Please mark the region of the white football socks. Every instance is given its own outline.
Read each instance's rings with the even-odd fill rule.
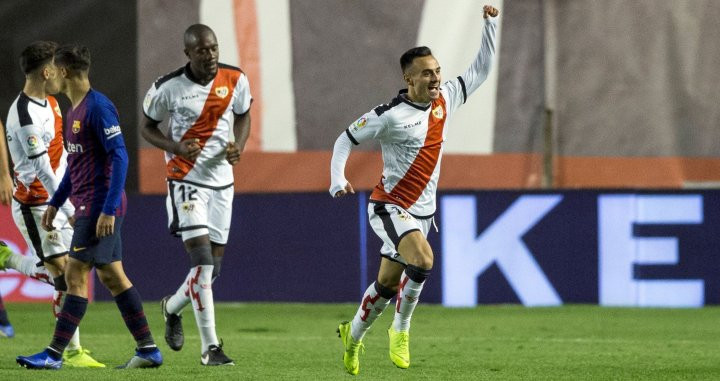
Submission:
[[[374,322],[383,312],[390,302],[390,299],[383,298],[378,291],[375,283],[372,283],[366,290],[362,298],[362,301],[351,323],[351,335],[356,342],[362,340],[366,333]]]
[[[180,286],[176,292],[167,300],[166,305],[166,309],[168,313],[180,315],[182,311],[186,305],[190,303],[190,298],[188,289],[188,285],[190,280],[194,273],[193,271],[190,271],[188,275],[184,281]]]
[[[45,267],[38,267],[36,264],[38,259],[33,256],[26,256],[13,252],[7,260],[6,267],[14,269],[23,274],[32,278],[53,285],[52,276]]]
[[[212,287],[212,277],[213,265],[198,265],[191,269],[188,285],[189,294],[201,338],[201,353],[207,351],[209,346],[219,344],[215,330],[215,324],[214,305]]]
[[[401,278],[400,287],[396,303],[396,311],[394,317],[392,326],[396,332],[405,331],[409,331],[412,314],[418,302],[420,294],[424,285],[424,281],[420,283],[414,281],[408,277],[406,269]]]

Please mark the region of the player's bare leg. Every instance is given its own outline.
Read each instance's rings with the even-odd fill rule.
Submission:
[[[97,267],[97,271],[98,277],[102,284],[110,291],[112,296],[114,297],[118,295],[132,287],[132,284],[125,274],[122,266],[122,262],[118,261],[109,264]]]
[[[408,264],[401,276],[396,304],[396,309],[392,325],[388,330],[390,344],[389,355],[393,363],[400,368],[408,368],[410,364],[409,339],[410,320],[417,303],[425,281],[429,275],[433,265],[433,254],[429,244],[422,233],[415,231],[403,237],[398,246],[398,251]]]

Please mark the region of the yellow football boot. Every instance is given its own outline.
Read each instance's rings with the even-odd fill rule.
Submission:
[[[364,344],[360,341],[355,341],[352,337],[350,331],[351,323],[346,321],[341,323],[336,331],[341,339],[344,347],[343,362],[348,373],[352,375],[357,375],[359,372],[359,357],[360,353],[364,353]]]
[[[8,247],[4,241],[0,241],[0,270],[5,270],[7,269],[6,264],[7,260],[13,255],[13,253],[9,247]]]
[[[76,350],[66,350],[63,355],[63,364],[70,367],[81,368],[104,368],[107,366],[99,362],[90,356],[90,351],[85,349],[82,347]]]
[[[409,341],[409,332],[405,331],[396,332],[391,326],[388,330],[389,342],[389,356],[391,360],[398,368],[407,369],[410,364]]]

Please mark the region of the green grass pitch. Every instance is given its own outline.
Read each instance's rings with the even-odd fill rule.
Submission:
[[[556,308],[525,308],[518,306],[488,306],[470,309],[453,309],[421,304],[415,312],[411,334],[411,368],[406,370],[396,369],[388,359],[386,329],[392,319],[392,306],[380,318],[365,339],[366,353],[361,358],[359,379],[428,380],[481,379],[504,380],[549,380],[668,379],[697,380],[720,379],[720,308],[686,309],[624,309],[589,306],[568,306]],[[157,302],[146,302],[145,307],[155,337],[165,357],[165,364],[160,369],[118,370],[111,368],[124,362],[132,355],[133,343],[113,303],[91,303],[81,328],[81,343],[110,368],[97,370],[64,368],[59,371],[30,371],[16,366],[15,355],[35,353],[48,344],[53,327],[49,305],[7,303],[6,307],[17,334],[14,339],[0,339],[0,380],[206,380],[353,379],[343,369],[341,344],[335,332],[339,321],[351,318],[357,306],[353,304],[268,304],[218,303],[216,309],[219,336],[224,340],[226,352],[238,366],[206,368],[199,365],[199,339],[191,311],[185,313],[186,344],[181,352],[173,352],[163,343],[164,326]]]

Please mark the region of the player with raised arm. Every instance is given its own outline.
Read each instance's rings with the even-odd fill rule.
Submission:
[[[172,350],[180,350],[184,342],[180,311],[191,302],[201,339],[201,365],[235,365],[226,355],[216,335],[212,283],[218,277],[231,222],[234,178],[232,168],[239,160],[250,131],[250,107],[252,100],[247,76],[238,68],[219,63],[219,49],[215,33],[207,25],[196,24],[187,28],[184,35],[185,53],[189,60],[185,66],[158,79],[147,92],[143,107],[145,116],[141,133],[148,142],[165,151],[168,187],[167,208],[170,232],[181,237],[190,260],[190,269],[184,281],[175,293],[163,299],[161,306],[166,323],[165,340]],[[159,123],[168,118],[168,133],[164,135],[158,127]]]
[[[11,106],[7,120],[7,134],[8,146],[13,162],[17,184],[12,203],[13,218],[33,255],[25,256],[13,252],[0,241],[0,269],[12,268],[31,277],[54,284],[53,312],[56,317],[68,290],[64,275],[68,250],[73,232],[71,225],[74,208],[70,202],[65,202],[61,207],[56,220],[58,229],[48,232],[41,228],[41,218],[47,208],[47,200],[56,192],[67,165],[67,153],[63,146],[62,127],[62,117],[57,100],[51,95],[59,92],[60,85],[54,60],[57,44],[49,41],[37,41],[26,47],[20,55],[20,66],[26,76],[23,89]],[[105,367],[90,356],[88,351],[80,346],[79,330],[76,330],[64,355],[65,364],[76,367]],[[38,261],[45,267],[36,267]]]
[[[58,210],[69,198],[76,207],[71,249],[65,275],[68,286],[68,293],[57,320],[51,343],[44,351],[30,356],[18,356],[16,360],[21,366],[33,369],[58,369],[63,365],[62,355],[86,312],[88,301],[88,273],[94,267],[100,280],[113,296],[128,329],[136,341],[135,355],[121,368],[141,368],[156,367],[162,365],[162,356],[154,341],[145,316],[139,294],[125,274],[122,264],[121,229],[126,207],[124,188],[128,162],[128,158],[116,108],[106,96],[91,88],[88,76],[91,62],[90,54],[87,48],[69,44],[58,49],[54,55],[60,78],[61,90],[70,100],[72,106],[67,115],[65,135],[68,151],[68,167],[42,218],[42,227],[50,232],[56,228]]]
[[[409,339],[410,320],[424,284],[433,267],[433,253],[426,237],[432,224],[436,206],[436,192],[443,146],[449,121],[456,111],[487,77],[495,51],[496,17],[500,12],[492,6],[483,6],[485,22],[480,49],[474,61],[463,75],[442,83],[440,66],[427,47],[417,47],[409,50],[401,56],[400,62],[407,89],[403,91],[388,104],[379,106],[362,116],[342,133],[335,142],[331,166],[331,196],[340,197],[355,191],[343,174],[352,146],[373,139],[380,142],[383,156],[383,176],[372,192],[368,209],[369,221],[373,229],[383,242],[380,268],[377,279],[365,292],[353,320],[339,324],[338,332],[344,347],[343,361],[347,371],[354,375],[359,373],[359,355],[364,347],[362,339],[374,321],[385,309],[393,296],[397,295],[394,319],[388,330],[390,359],[398,368],[408,368],[410,364]]]

